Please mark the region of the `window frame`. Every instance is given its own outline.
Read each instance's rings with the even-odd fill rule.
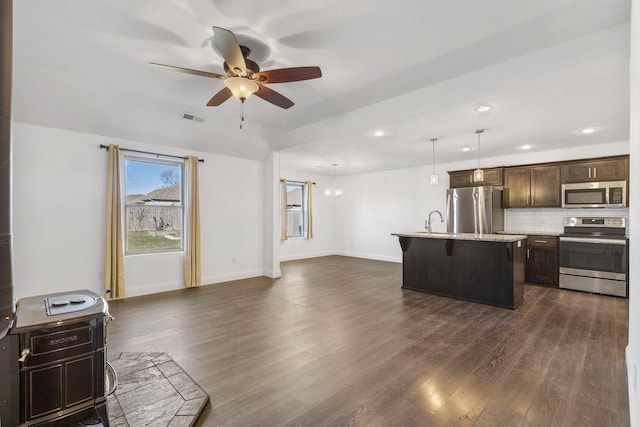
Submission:
[[[123,204],[122,202],[123,228],[124,236],[123,240],[125,256],[172,253],[184,252],[185,246],[187,219],[187,210],[186,197],[188,193],[186,187],[186,160],[173,158],[169,159],[159,156],[155,156],[140,154],[129,154],[125,153],[123,156],[123,166],[122,170],[123,176],[122,182],[123,188]],[[170,209],[175,209],[180,211],[180,248],[162,248],[138,250],[131,250],[129,247],[129,220],[128,209],[134,207],[139,207],[139,204],[127,204],[127,191],[128,161],[133,161],[151,163],[170,166],[179,166],[180,170],[180,205],[176,206],[172,205],[162,207]]]
[[[289,218],[288,216],[289,212],[302,212],[302,221],[300,225],[301,229],[300,234],[294,235],[289,235],[288,228],[286,232],[287,239],[296,238],[307,238],[308,207],[307,198],[307,185],[304,183],[291,182],[287,182],[286,184],[284,193],[286,198],[286,209],[283,215],[287,215],[287,228],[289,227]],[[301,204],[299,209],[290,209],[289,206],[288,199],[289,187],[299,188],[301,191]]]

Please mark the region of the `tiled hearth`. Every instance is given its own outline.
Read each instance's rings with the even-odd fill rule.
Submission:
[[[117,357],[108,359],[117,374],[117,386],[113,394],[108,396],[108,408],[111,427],[122,426],[134,427],[143,425],[164,426],[192,426],[208,401],[209,397],[166,353],[120,353]]]

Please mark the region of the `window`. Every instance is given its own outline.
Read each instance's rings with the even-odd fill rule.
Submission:
[[[307,216],[305,199],[306,197],[305,184],[297,184],[287,183],[286,188],[286,193],[287,237],[304,237],[305,235]]]
[[[183,184],[184,178],[184,162],[134,156],[125,156],[125,228],[126,232],[125,241],[125,254],[134,254],[179,251],[183,250],[184,200]]]

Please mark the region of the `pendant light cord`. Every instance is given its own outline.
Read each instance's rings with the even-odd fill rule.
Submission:
[[[475,131],[478,136],[477,145],[477,152],[478,150],[477,157],[477,169],[480,169],[480,134],[484,132],[484,129],[479,129]]]
[[[435,176],[435,142],[439,139],[435,138],[433,138],[431,139],[432,145],[432,157],[433,173]]]

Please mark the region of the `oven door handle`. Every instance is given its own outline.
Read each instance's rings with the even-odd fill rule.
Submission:
[[[626,245],[626,241],[621,239],[609,239],[591,238],[569,237],[560,237],[560,241],[569,242],[585,243],[598,244],[607,244],[622,245]]]

